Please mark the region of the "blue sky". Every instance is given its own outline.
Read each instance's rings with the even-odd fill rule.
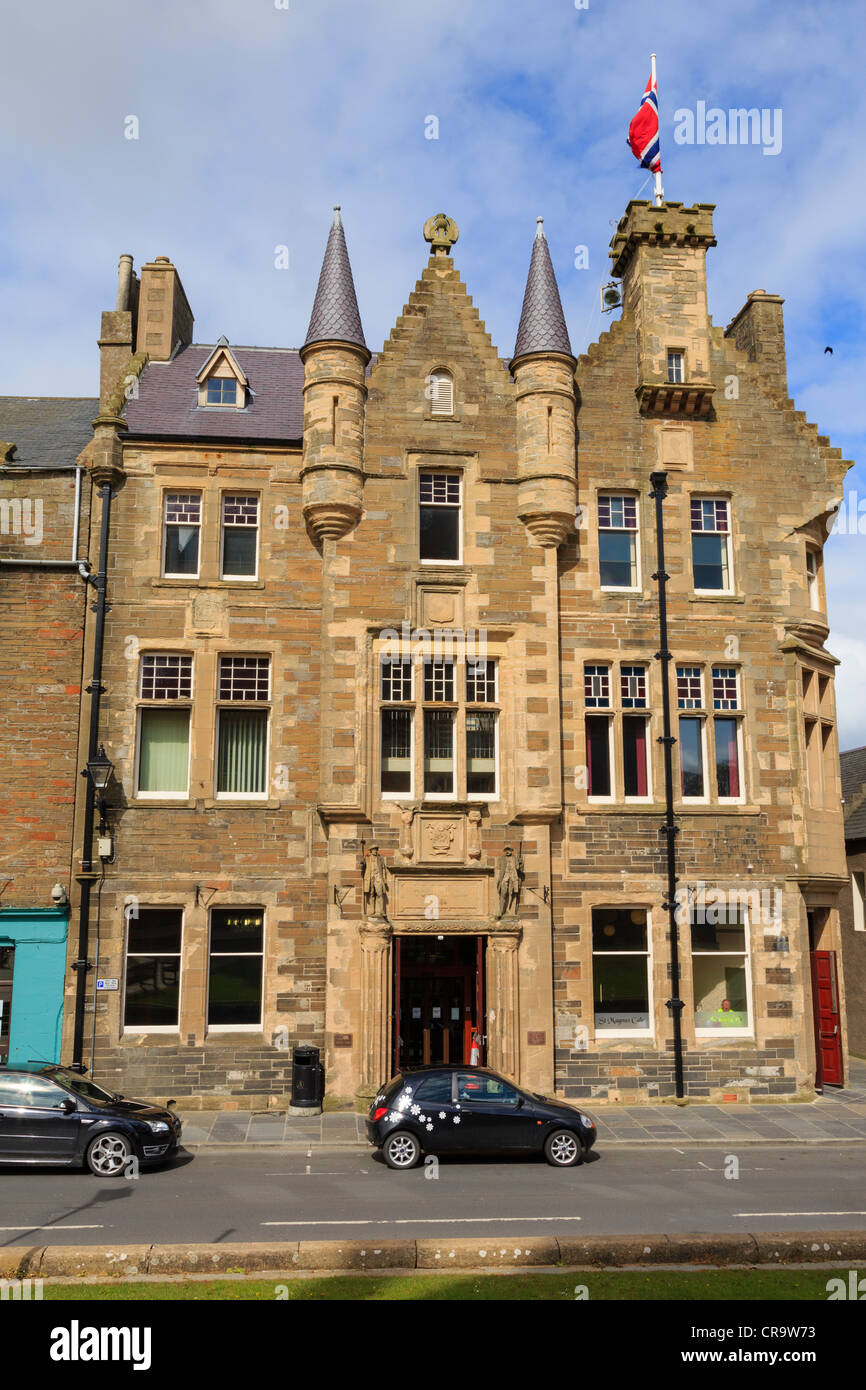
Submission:
[[[0,126],[6,203],[0,237],[0,284],[5,332],[0,343],[0,394],[87,394],[96,392],[99,313],[113,306],[117,256],[131,251],[137,264],[164,253],[177,264],[195,314],[197,340],[298,346],[306,328],[333,203],[341,203],[367,341],[380,347],[427,259],[420,228],[428,215],[444,209],[460,224],[455,260],[502,355],[513,347],[536,215],[543,214],[574,348],[580,351],[603,330],[597,293],[608,272],[607,243],[628,199],[650,193],[625,143],[626,128],[647,79],[650,51],[657,52],[665,191],[670,200],[714,202],[717,245],[708,256],[710,312],[724,326],[755,287],[784,295],[790,390],[800,408],[857,464],[846,479],[846,495],[865,501],[863,387],[866,379],[864,153],[866,10],[854,0],[825,5],[739,0],[707,8],[689,0],[591,0],[579,10],[573,0],[366,0],[223,0],[125,5],[44,0],[37,6],[7,7],[4,17],[4,100]],[[843,660],[837,687],[842,748],[866,743],[866,658],[861,599],[864,535],[832,536],[826,549],[832,651]],[[688,146],[673,142],[674,113],[701,100],[718,107],[781,108],[783,139],[776,157],[752,145]],[[289,269],[275,269],[274,248],[289,247]],[[589,268],[575,269],[575,246],[589,248]],[[129,115],[138,119],[138,140],[123,137]],[[438,118],[438,140],[424,138],[431,114]]]

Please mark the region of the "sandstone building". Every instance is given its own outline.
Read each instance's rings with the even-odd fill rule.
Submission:
[[[163,256],[134,271],[123,257],[116,310],[102,316],[100,401],[87,458],[93,488],[89,557],[96,574],[103,540],[108,606],[101,631],[88,608],[83,664],[102,673],[97,736],[112,764],[100,854],[83,852],[92,807],[77,790],[69,964],[82,952],[80,894],[85,895],[86,1013],[68,971],[63,1055],[94,1046],[96,1077],[125,1092],[252,1108],[285,1105],[292,1045],[320,1045],[332,1104],[372,1092],[399,1066],[467,1058],[476,1035],[486,1062],[532,1089],[583,1098],[656,1099],[672,1096],[671,954],[667,912],[654,471],[668,476],[662,511],[666,555],[686,1093],[692,1097],[761,1097],[807,1092],[848,1065],[841,1044],[820,1073],[819,1014],[845,1022],[837,900],[847,880],[821,548],[847,465],[788,400],[781,298],[757,290],[725,331],[707,314],[705,256],[714,243],[711,205],[630,203],[611,243],[623,314],[584,356],[574,357],[542,224],[537,226],[513,357],[500,358],[455,268],[456,224],[442,214],[424,224],[431,256],[383,348],[373,357],[365,340],[339,211],[331,228],[306,340],[299,351],[193,343],[193,317],[176,268]],[[78,756],[83,768],[95,739],[85,697]]]

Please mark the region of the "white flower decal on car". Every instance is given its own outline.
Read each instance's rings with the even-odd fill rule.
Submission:
[[[453,1120],[454,1125],[459,1125],[461,1121],[459,1116],[455,1116]]]
[[[415,1116],[420,1114],[421,1107],[417,1104],[410,1105],[410,1113]]]
[[[446,1118],[446,1112],[442,1111],[440,1111],[438,1117],[440,1120]]]
[[[426,1124],[426,1128],[429,1132],[433,1130],[433,1124],[429,1122]]]

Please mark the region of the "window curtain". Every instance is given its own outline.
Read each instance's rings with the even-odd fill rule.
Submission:
[[[139,792],[186,792],[188,788],[189,741],[189,709],[152,709],[146,708],[141,710],[141,728],[139,770]]]
[[[237,711],[221,710],[220,717],[217,790],[221,793],[238,794],[261,794],[266,790],[265,773],[267,730],[267,711]]]

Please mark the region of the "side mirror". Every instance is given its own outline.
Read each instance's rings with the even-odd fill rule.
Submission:
[[[71,1098],[65,1098],[60,1107],[64,1114],[70,1114],[77,1111],[77,1103]]]

